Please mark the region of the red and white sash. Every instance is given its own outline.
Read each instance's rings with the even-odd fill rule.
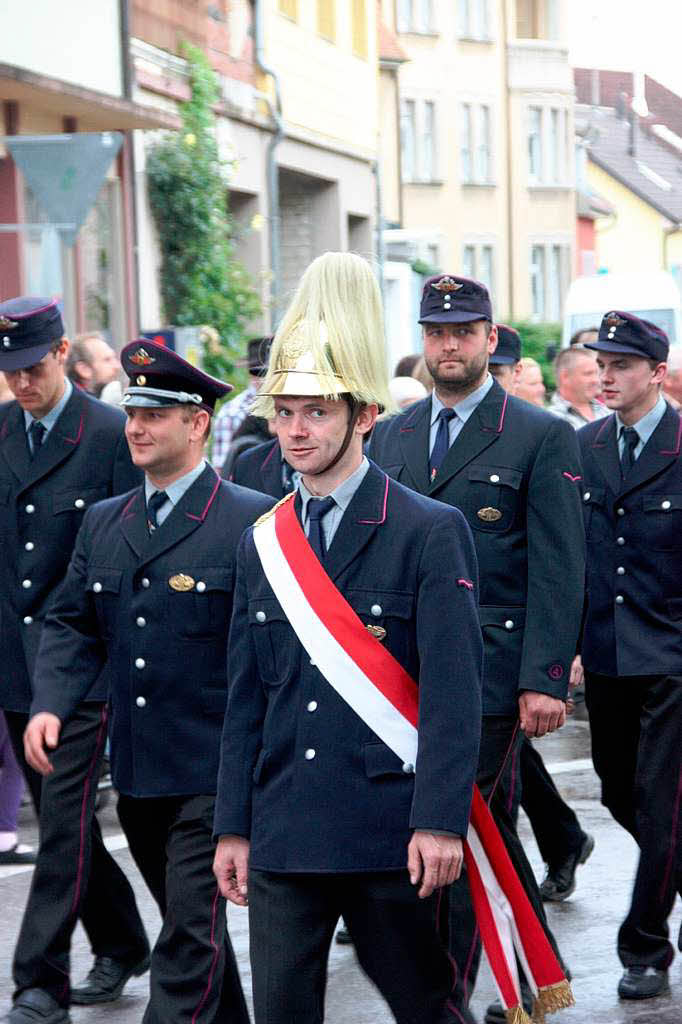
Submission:
[[[404,762],[417,765],[418,686],[394,657],[368,630],[330,579],[307,541],[294,509],[292,493],[254,526],[253,539],[267,580],[302,645],[325,679],[365,723]],[[515,953],[519,959],[535,997],[532,1021],[543,1022],[544,1014],[574,1004],[570,986],[519,881],[496,826],[478,788],[474,786],[471,819],[463,849],[471,891],[482,940],[509,1024],[529,1024],[530,1019],[523,1009]]]

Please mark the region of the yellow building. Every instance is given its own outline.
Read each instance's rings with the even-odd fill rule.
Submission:
[[[613,108],[580,106],[578,110],[579,126],[586,152],[586,178],[591,191],[606,199],[612,211],[609,215],[598,218],[595,223],[595,260],[598,271],[614,273],[670,270],[679,277],[682,270],[682,191],[679,171],[682,167],[682,139],[661,125],[641,123],[630,114],[620,114]]]
[[[450,4],[412,0],[397,0],[393,25],[409,61],[400,72],[401,156],[403,186],[402,223],[387,232],[387,251],[398,262],[420,260],[424,265],[479,278],[491,288],[497,316],[559,321],[563,299],[572,272],[575,226],[573,83],[566,45],[567,0],[459,0]],[[412,348],[416,337],[405,337],[402,348]],[[384,18],[388,20],[390,3],[383,3]]]

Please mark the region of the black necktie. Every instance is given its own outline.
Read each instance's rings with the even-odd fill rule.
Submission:
[[[621,427],[621,437],[624,443],[621,458],[621,471],[624,479],[631,470],[635,460],[634,451],[640,439],[636,429],[632,427]]]
[[[308,515],[309,527],[308,540],[319,560],[323,562],[326,552],[326,548],[321,521],[325,514],[331,510],[336,503],[333,497],[326,497],[321,499],[310,498],[308,505]]]
[[[449,429],[449,422],[457,415],[454,409],[446,408],[442,408],[439,413],[438,418],[438,426],[434,445],[430,457],[429,462],[430,480],[433,480],[437,474],[450,446]]]
[[[165,491],[155,491],[149,499],[147,503],[147,524],[150,535],[158,528],[159,524],[157,520],[157,514],[162,505],[169,499]]]
[[[39,420],[33,420],[29,428],[29,433],[31,441],[31,457],[34,458],[42,445],[47,431],[44,425]]]
[[[282,478],[284,493],[288,493],[294,490],[293,471],[292,467],[284,460],[282,462]]]

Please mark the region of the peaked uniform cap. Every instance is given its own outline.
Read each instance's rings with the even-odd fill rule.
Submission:
[[[520,361],[521,357],[521,339],[519,334],[515,329],[503,324],[497,324],[498,343],[494,353],[489,358],[489,363],[495,365],[512,365]]]
[[[483,319],[493,322],[492,306],[488,290],[485,285],[472,279],[445,274],[440,274],[427,279],[424,285],[421,298],[419,323],[465,323]]]
[[[64,328],[57,301],[51,298],[31,297],[17,297],[0,303],[0,371],[16,371],[36,365],[64,335]]]
[[[128,375],[130,382],[124,393],[121,403],[123,407],[164,407],[191,404],[199,406],[210,413],[214,412],[216,402],[232,390],[232,386],[209,375],[180,357],[174,351],[147,339],[130,342],[121,352],[121,361],[124,371]]]
[[[669,351],[669,341],[665,332],[651,322],[640,318],[631,313],[620,311],[611,311],[604,316],[601,323],[597,340],[583,345],[586,349],[634,355],[663,362],[667,360]]]

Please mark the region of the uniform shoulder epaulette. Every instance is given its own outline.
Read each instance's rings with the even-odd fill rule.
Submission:
[[[271,508],[261,515],[252,526],[255,528],[273,516],[280,507],[295,496],[296,491],[292,491],[281,499]]]

